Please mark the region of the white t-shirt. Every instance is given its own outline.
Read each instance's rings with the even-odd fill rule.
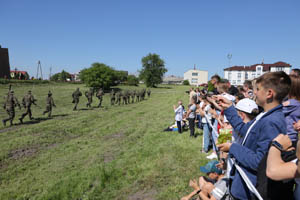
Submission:
[[[205,106],[204,111],[207,117],[207,119],[211,121],[212,117],[212,114],[209,112],[211,108],[209,104]],[[206,119],[203,115],[202,119],[202,123],[207,123]]]
[[[174,110],[175,114],[175,120],[177,121],[181,121],[182,119],[183,113],[183,109],[182,105],[180,105]]]

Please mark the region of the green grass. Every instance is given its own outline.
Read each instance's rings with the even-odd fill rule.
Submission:
[[[181,98],[187,107],[188,97],[185,92],[189,88],[185,86],[171,86],[152,89],[151,97],[145,101],[124,106],[110,106],[109,95],[105,95],[103,102],[104,107],[100,109],[72,111],[73,106],[71,94],[78,86],[83,91],[88,89],[84,85],[62,84],[44,84],[38,85],[12,85],[19,102],[30,88],[42,108],[32,107],[34,117],[41,119],[39,123],[29,124],[29,120],[26,116],[23,126],[18,124],[12,127],[0,125],[0,199],[102,199],[145,199],[177,199],[191,191],[188,185],[188,180],[200,176],[199,166],[206,163],[205,155],[200,152],[202,141],[201,137],[194,139],[189,137],[189,132],[180,135],[176,132],[162,132],[166,127],[174,122],[173,105]],[[57,106],[53,111],[54,118],[50,119],[42,115],[45,105],[45,100],[48,90],[52,91],[54,100]],[[6,95],[9,85],[0,85],[0,94]],[[85,108],[86,98],[82,96],[78,108]],[[16,109],[15,123],[19,123],[18,119],[24,110],[20,111]],[[2,108],[0,114],[2,119],[7,117],[6,113]],[[134,87],[121,86],[121,88],[139,89],[144,86]],[[93,107],[98,104],[97,98],[93,97]],[[2,106],[5,98],[0,98],[0,103]]]

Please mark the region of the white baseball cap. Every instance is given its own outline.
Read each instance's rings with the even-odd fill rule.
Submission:
[[[248,98],[245,98],[239,101],[238,102],[235,107],[237,108],[235,109],[251,114],[254,109],[258,109],[258,105],[255,103],[256,102]]]

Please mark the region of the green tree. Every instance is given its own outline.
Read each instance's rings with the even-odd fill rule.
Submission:
[[[149,53],[148,55],[142,58],[142,71],[141,69],[139,78],[144,81],[147,87],[155,87],[155,86],[163,81],[163,76],[167,71],[164,64],[164,60],[161,59],[159,55]]]
[[[114,83],[116,79],[116,75],[114,70],[110,67],[102,63],[93,63],[91,67],[90,68],[86,68],[80,71],[79,77],[88,87],[92,87],[99,88],[109,89],[110,86],[114,85]]]
[[[124,71],[117,71],[116,69],[115,74],[115,79],[116,83],[121,83],[126,81],[128,76],[128,72]]]
[[[183,85],[190,85],[189,80],[184,80],[183,83]]]
[[[63,70],[62,71],[61,73],[57,73],[50,77],[50,80],[53,81],[67,81],[67,79],[71,79],[71,75],[67,72]]]
[[[136,76],[132,75],[128,75],[127,80],[128,85],[134,86],[138,86],[139,82],[138,78]]]

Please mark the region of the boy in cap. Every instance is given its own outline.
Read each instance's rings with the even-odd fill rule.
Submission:
[[[200,171],[207,174],[207,178],[202,176],[199,179],[199,183],[198,185],[196,180],[190,180],[189,186],[190,185],[194,190],[194,191],[188,195],[180,199],[183,200],[188,200],[193,197],[193,196],[198,194],[200,198],[205,200],[207,199],[214,200],[227,199],[223,197],[228,193],[226,193],[227,191],[228,179],[224,177],[222,173],[222,169],[221,169],[216,166],[220,163],[216,160],[212,160],[205,165],[200,167]]]

